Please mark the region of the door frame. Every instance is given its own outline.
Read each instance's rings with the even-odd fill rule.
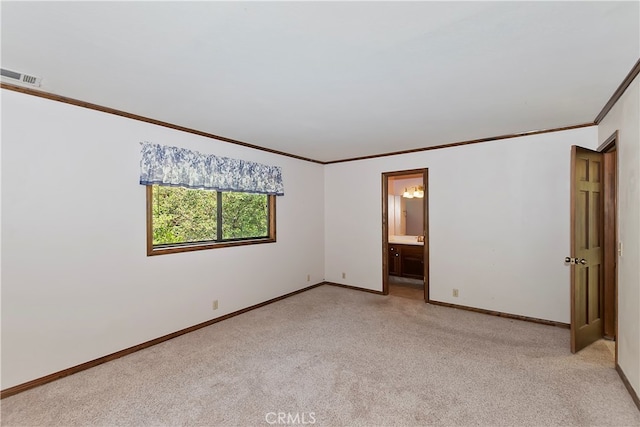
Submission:
[[[383,295],[389,295],[389,272],[388,257],[389,249],[388,232],[389,228],[388,221],[388,193],[389,187],[388,183],[390,177],[396,177],[408,175],[422,174],[424,191],[423,206],[423,226],[424,246],[423,257],[424,277],[423,281],[424,285],[424,299],[425,303],[429,303],[429,241],[429,208],[428,167],[421,169],[417,169],[388,172],[382,173],[382,253]]]
[[[613,153],[613,167],[605,160],[603,176],[613,172],[614,176],[613,182],[603,190],[613,194],[612,200],[605,195],[605,205],[603,214],[604,236],[605,242],[610,242],[610,245],[605,245],[603,258],[604,278],[604,294],[608,292],[613,294],[612,302],[605,296],[603,307],[604,312],[603,317],[606,322],[613,321],[615,349],[615,363],[618,364],[618,279],[617,275],[618,253],[618,167],[619,156],[617,146],[619,135],[616,129],[597,149],[597,151],[604,154]],[[614,312],[612,320],[607,320],[607,314],[611,309]],[[608,323],[605,323],[605,335],[606,333],[606,327]]]

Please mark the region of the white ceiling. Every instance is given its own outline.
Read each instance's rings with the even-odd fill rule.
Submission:
[[[582,124],[592,122],[640,56],[640,10],[638,2],[119,2],[1,2],[2,67],[42,77],[42,90],[316,160],[327,161],[412,149],[487,137]]]

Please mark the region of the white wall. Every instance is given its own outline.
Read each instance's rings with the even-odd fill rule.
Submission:
[[[2,389],[23,383],[319,282],[323,281],[323,166],[44,99],[2,89]],[[194,149],[198,151],[282,166],[286,195],[277,199],[277,243],[146,257],[145,188],[139,184],[140,140]],[[214,312],[211,307],[212,299],[219,299],[219,309]]]
[[[618,129],[618,138],[618,239],[623,245],[623,252],[618,261],[618,362],[635,391],[640,395],[640,187],[640,78],[636,77],[632,84],[598,126],[598,139],[601,144]]]
[[[575,144],[589,148],[597,147],[597,126],[444,149],[328,165],[325,170],[325,280],[373,290],[382,290],[381,173],[429,167],[429,196],[430,297],[434,300],[562,322],[570,323],[570,270],[564,263],[564,257],[569,255],[569,191],[570,147]],[[459,298],[452,298],[452,288],[459,288]]]

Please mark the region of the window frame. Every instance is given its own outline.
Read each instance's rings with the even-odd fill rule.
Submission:
[[[268,211],[268,235],[264,237],[219,241],[212,241],[192,242],[168,245],[164,245],[161,247],[154,247],[153,242],[153,185],[146,185],[146,211],[147,233],[147,256],[151,256],[195,251],[228,247],[240,246],[276,242],[276,195],[267,195]]]

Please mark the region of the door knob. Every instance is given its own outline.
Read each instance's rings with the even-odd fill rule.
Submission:
[[[587,264],[587,260],[583,258],[584,259],[576,260],[576,263],[580,263],[581,265],[585,265]]]
[[[574,259],[570,257],[565,257],[565,263],[573,264],[574,263]]]

